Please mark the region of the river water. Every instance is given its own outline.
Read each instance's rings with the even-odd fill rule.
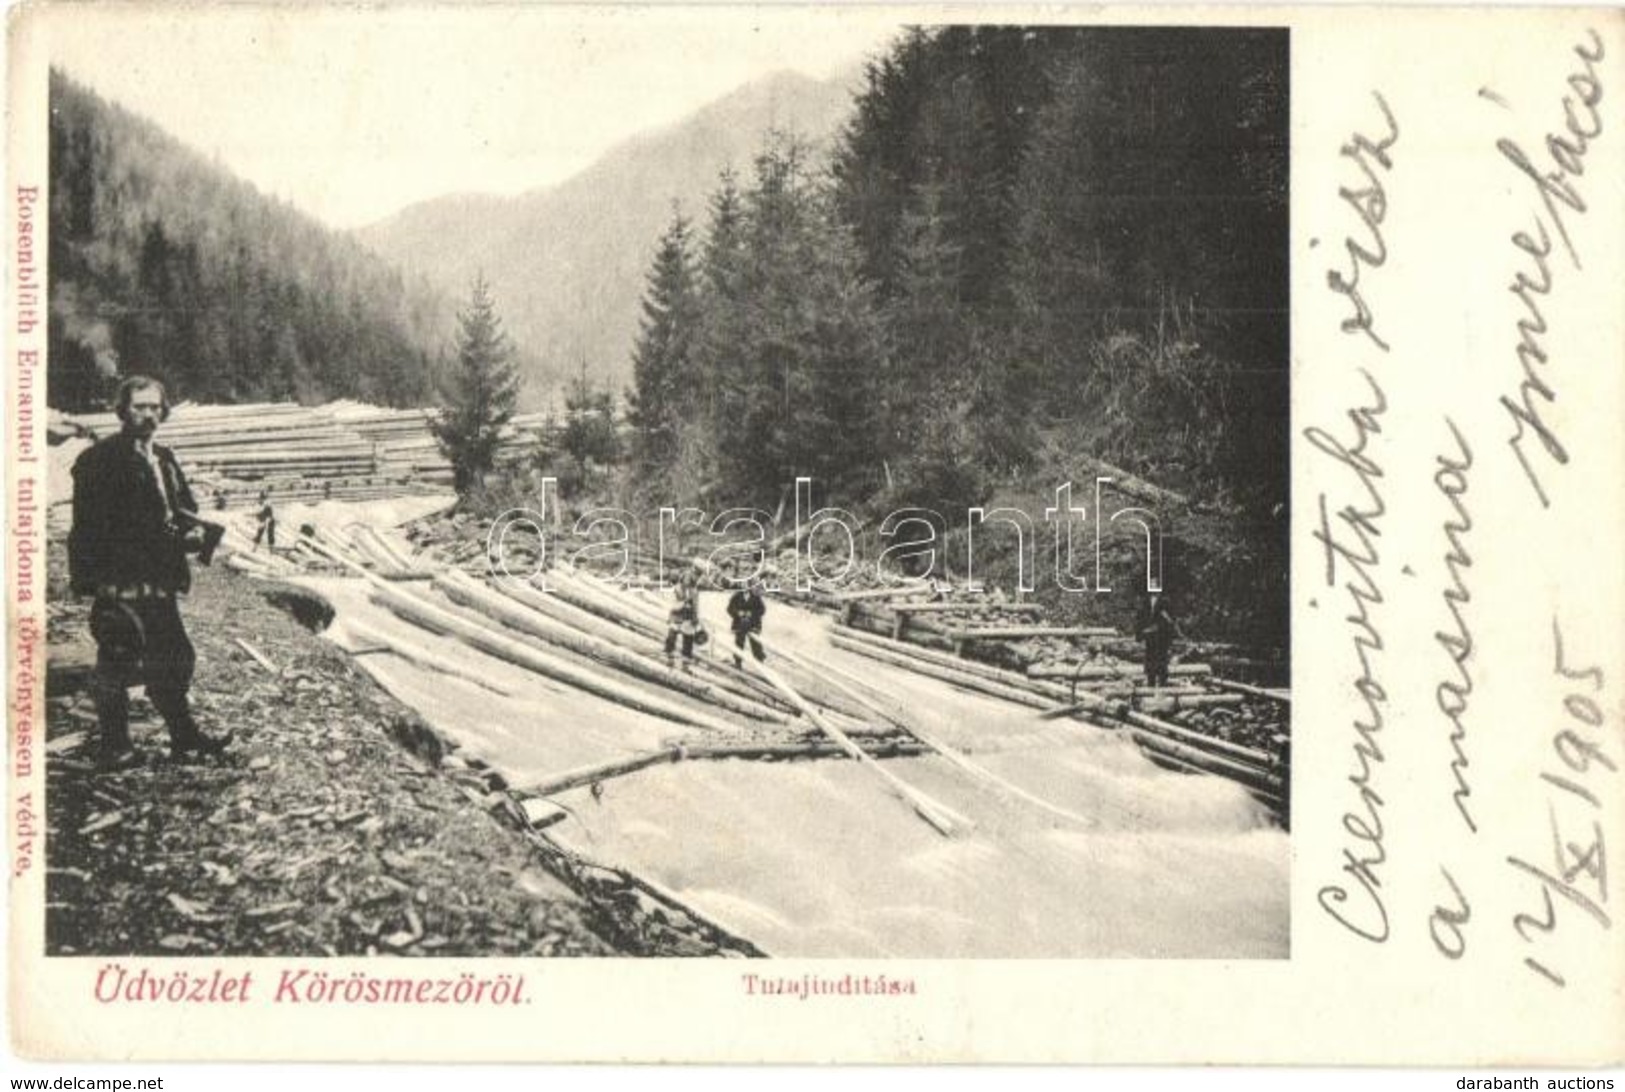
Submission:
[[[1285,958],[1288,954],[1288,837],[1244,791],[1223,779],[1168,772],[1146,761],[1124,735],[1068,720],[1043,722],[1027,710],[832,648],[827,639],[830,619],[771,602],[765,632],[770,643],[854,674],[907,710],[940,739],[1007,781],[1075,816],[1067,819],[989,788],[938,756],[884,760],[884,768],[970,821],[946,838],[903,803],[871,768],[849,761],[692,760],[644,770],[553,797],[569,812],[548,834],[569,849],[657,881],[706,916],[774,955],[816,957],[1116,957]],[[362,655],[357,663],[444,733],[521,787],[567,770],[705,736],[702,731],[632,710],[559,684],[411,625],[371,602],[362,580],[311,580],[339,609],[332,637],[364,648],[377,633],[409,642],[449,674],[390,655]],[[712,634],[727,635],[723,595],[706,593],[700,605]]]

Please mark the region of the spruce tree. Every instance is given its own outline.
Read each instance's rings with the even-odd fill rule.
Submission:
[[[648,278],[641,328],[633,354],[634,387],[629,396],[629,418],[635,430],[633,460],[644,481],[666,477],[677,454],[677,435],[682,422],[691,416],[699,402],[694,365],[694,346],[699,318],[699,304],[688,220],[677,211],[659,244]]]
[[[449,400],[434,428],[442,450],[453,464],[455,489],[462,495],[483,483],[485,475],[493,468],[500,435],[515,413],[519,380],[511,360],[512,352],[483,274],[473,281],[469,305],[458,315],[457,363],[449,379]]]

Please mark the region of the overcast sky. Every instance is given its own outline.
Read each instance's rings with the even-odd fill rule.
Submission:
[[[84,8],[54,22],[50,52],[54,63],[91,88],[146,116],[239,175],[338,228],[369,223],[416,201],[455,191],[511,193],[564,180],[637,131],[673,122],[751,79],[785,68],[824,78],[879,53],[897,30],[896,16],[872,9],[714,8],[699,10],[449,6],[356,10],[163,7]]]

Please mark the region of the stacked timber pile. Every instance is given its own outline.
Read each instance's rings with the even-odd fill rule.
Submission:
[[[335,423],[352,431],[376,447],[378,472],[388,477],[448,485],[452,479],[452,466],[440,450],[431,428],[436,412],[428,409],[395,409],[345,400],[321,406],[320,412]]]
[[[202,476],[259,479],[270,477],[339,477],[374,473],[375,464],[372,446],[356,434],[325,419],[317,412],[294,404],[274,403],[221,406],[178,404],[162,431],[162,443],[176,451],[186,466]],[[72,419],[83,430],[98,438],[115,432],[122,426],[114,413],[102,413]]]
[[[556,442],[563,430],[551,424],[547,415],[538,413],[516,415],[500,433],[495,459],[498,466],[507,466],[522,463],[533,458],[542,442]]]
[[[434,411],[422,409],[397,410],[354,402],[338,402],[312,408],[284,402],[231,405],[178,404],[161,431],[161,442],[175,450],[194,479],[201,504],[216,508],[256,503],[262,489],[275,501],[378,499],[441,490],[451,482],[451,466],[439,450],[430,426]],[[121,425],[114,413],[62,417],[55,425],[58,432],[99,438],[117,431]]]

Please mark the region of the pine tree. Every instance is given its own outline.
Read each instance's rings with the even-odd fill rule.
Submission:
[[[813,179],[806,147],[792,137],[773,137],[757,159],[754,185],[739,200],[740,247],[726,278],[708,268],[706,365],[716,382],[715,446],[720,482],[729,495],[771,508],[799,475],[812,475],[822,486],[862,488],[881,471],[876,445],[876,380],[885,360],[884,329],[870,289],[860,276],[857,246],[834,215],[829,193]]]
[[[612,393],[590,381],[584,363],[571,383],[565,399],[566,420],[562,440],[562,448],[584,473],[596,467],[611,464],[620,457],[620,441],[615,426],[615,408]]]
[[[485,476],[493,467],[500,434],[515,412],[519,380],[511,361],[511,348],[495,309],[495,304],[483,275],[478,275],[473,282],[469,304],[458,316],[460,330],[457,345],[457,364],[450,378],[450,399],[434,428],[442,450],[453,464],[455,488],[461,495],[482,484]]]
[[[633,356],[634,387],[629,396],[629,419],[635,430],[634,464],[645,481],[668,476],[677,452],[677,435],[683,421],[693,416],[699,401],[694,361],[700,304],[691,249],[689,221],[677,211],[662,238],[650,271],[643,306],[644,316]]]

